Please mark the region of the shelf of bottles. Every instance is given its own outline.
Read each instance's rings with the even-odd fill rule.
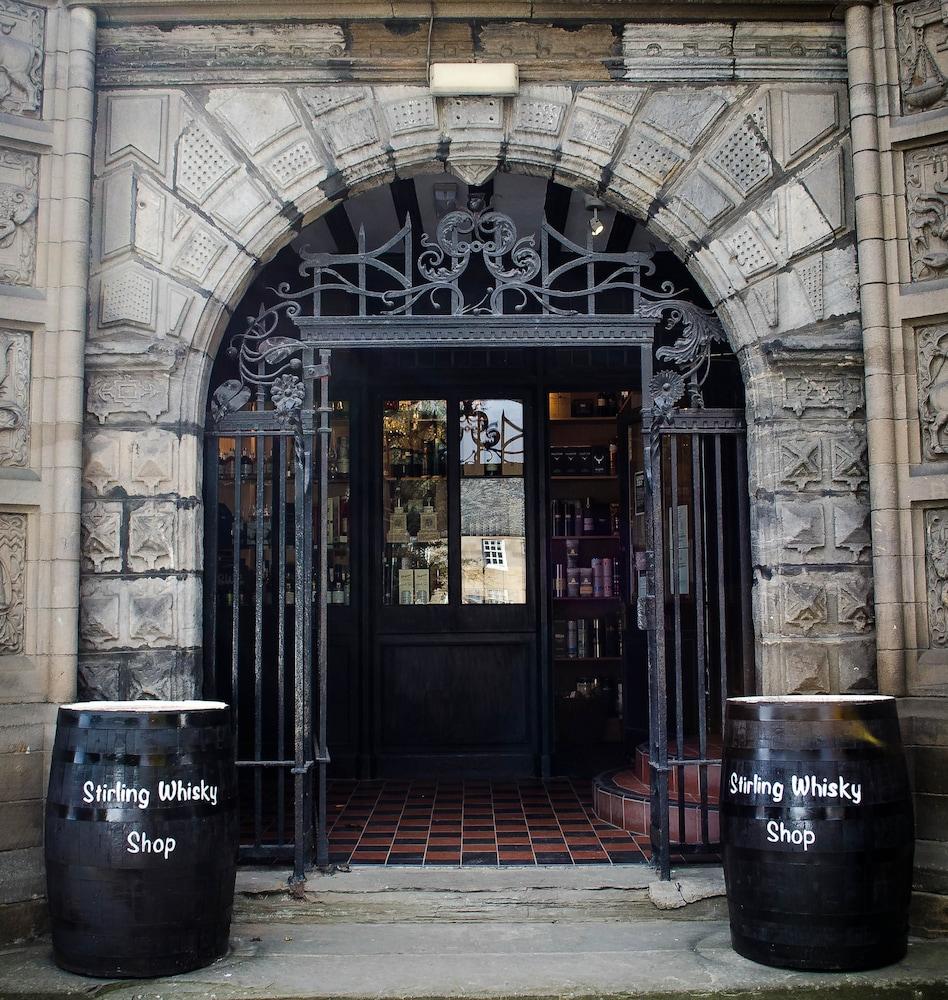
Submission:
[[[550,559],[553,601],[553,675],[557,706],[557,730],[560,743],[585,744],[619,742],[622,737],[622,681],[625,652],[626,604],[618,470],[618,415],[625,402],[625,393],[551,393],[549,397],[550,483]]]
[[[288,609],[296,605],[295,496],[295,464],[293,440],[288,437],[262,436],[219,439],[218,490],[218,596],[224,606],[234,605],[234,538],[239,546],[239,602],[242,607],[256,601],[258,554],[262,554],[262,601],[265,609],[279,603],[280,541],[280,511],[284,514],[283,601]],[[327,603],[344,605],[349,603],[351,584],[349,537],[350,503],[349,470],[349,412],[345,402],[333,403],[329,457]],[[239,469],[239,499],[235,487]],[[258,462],[258,447],[262,458],[262,468]],[[239,524],[234,523],[239,509]],[[314,540],[318,537],[314,523]]]
[[[447,400],[385,400],[382,417],[383,543],[382,557],[383,603],[387,605],[415,605],[446,604],[448,600],[448,535],[447,430]]]

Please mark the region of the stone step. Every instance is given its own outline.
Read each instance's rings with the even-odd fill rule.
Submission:
[[[303,924],[515,921],[531,923],[567,920],[576,922],[653,920],[672,913],[677,919],[719,919],[726,914],[723,874],[718,866],[691,866],[670,882],[659,882],[655,872],[647,865],[591,865],[573,866],[478,868],[361,866],[327,875],[313,874],[302,886],[290,888],[285,870],[259,868],[239,870],[234,918],[243,921],[274,921]]]

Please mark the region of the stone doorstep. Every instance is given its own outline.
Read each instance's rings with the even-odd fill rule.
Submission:
[[[644,865],[590,865],[580,866],[429,867],[357,866],[328,875],[313,873],[303,885],[290,890],[287,871],[262,868],[239,869],[236,890],[235,919],[242,921],[262,920],[320,924],[353,922],[388,923],[444,920],[538,922],[563,919],[577,922],[651,920],[673,915],[677,919],[725,918],[726,914],[723,873],[719,866],[697,866],[674,873],[671,882],[660,882],[652,869]]]

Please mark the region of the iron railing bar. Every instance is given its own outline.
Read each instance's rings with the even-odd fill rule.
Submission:
[[[263,535],[264,525],[263,510],[265,495],[264,468],[264,435],[257,435],[255,447],[255,574],[254,643],[254,759],[262,759],[262,744],[263,736],[262,711],[263,603],[263,570],[264,550]],[[263,820],[263,774],[259,769],[254,776],[254,826],[256,843],[262,842]],[[262,398],[262,390],[257,395]]]
[[[704,530],[704,508],[703,483],[704,467],[702,438],[692,433],[692,469],[694,560],[694,582],[697,650],[696,661],[696,685],[698,726],[699,758],[707,758],[707,725],[706,648]],[[708,793],[708,780],[707,767],[698,763],[699,791],[702,842],[707,844],[709,840]]]
[[[723,730],[728,691],[727,648],[727,608],[725,584],[724,540],[722,447],[722,436],[714,436],[715,484],[716,542],[718,621],[720,685],[720,723]]]
[[[287,445],[286,438],[274,439],[274,448],[278,459],[272,463],[274,482],[274,502],[278,501],[278,577],[277,596],[278,604],[277,625],[278,637],[277,660],[277,757],[282,760],[285,756],[285,734],[286,716],[285,691],[286,591],[286,555]],[[280,775],[277,788],[277,839],[279,844],[285,844],[286,826],[285,779]]]
[[[736,438],[735,445],[737,464],[739,555],[739,576],[743,661],[742,665],[743,677],[743,694],[748,695],[756,692],[755,646],[752,619],[751,596],[751,565],[749,523],[749,508],[747,465],[745,438]]]
[[[238,451],[239,439],[234,440],[234,504],[232,528],[232,618],[231,691],[233,728],[235,737],[235,747],[239,746],[239,700],[240,600],[240,564],[242,516],[241,503],[241,462],[242,456]]]
[[[318,556],[319,560],[317,596],[318,630],[317,641],[318,697],[318,722],[317,745],[319,755],[317,797],[316,863],[321,870],[329,865],[328,839],[326,821],[327,737],[327,672],[328,645],[327,638],[328,622],[326,593],[328,568],[327,533],[328,509],[328,455],[330,432],[329,376],[325,375],[320,380],[319,423],[319,475]],[[327,370],[331,360],[331,351],[322,349],[319,353],[321,363]]]
[[[252,759],[250,760],[240,760],[236,761],[236,766],[241,767],[278,768],[297,768],[297,763],[294,759],[282,760],[260,760]],[[312,762],[306,762],[303,767],[303,771],[307,770]]]
[[[675,727],[676,753],[679,758],[684,757],[684,709],[683,680],[681,587],[680,587],[678,502],[679,498],[678,479],[678,434],[669,434],[670,455],[671,558],[670,563],[670,577],[673,611],[675,700],[676,723]],[[686,842],[685,817],[685,771],[683,765],[677,772],[677,783],[679,843]]]
[[[304,806],[305,792],[305,755],[306,751],[304,727],[307,710],[304,680],[308,659],[305,648],[304,612],[308,598],[305,592],[305,542],[307,451],[304,434],[300,434],[294,449],[294,542],[295,560],[294,565],[296,601],[294,607],[294,760],[294,843],[293,847],[294,869],[290,881],[299,882],[305,881],[305,841],[307,818]]]

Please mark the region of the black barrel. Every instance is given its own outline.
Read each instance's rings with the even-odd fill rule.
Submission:
[[[739,954],[763,964],[796,969],[838,971],[875,968],[900,960],[906,953],[914,844],[912,801],[894,698],[879,696],[792,696],[730,699],[727,704],[720,804],[723,855],[733,947]]]
[[[65,705],[59,709],[46,806],[45,855],[54,958],[58,965],[72,972],[103,977],[149,977],[178,973],[208,965],[225,953],[228,944],[235,880],[238,839],[236,777],[230,711],[222,702],[93,702]]]

